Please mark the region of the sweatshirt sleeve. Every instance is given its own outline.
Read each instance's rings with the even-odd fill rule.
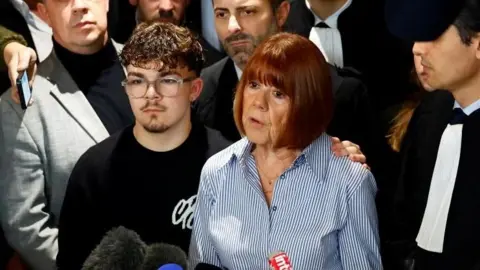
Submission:
[[[102,207],[100,195],[101,191],[97,184],[99,180],[101,170],[101,166],[95,165],[98,161],[90,149],[79,159],[72,172],[68,183],[59,219],[59,234],[58,239],[59,251],[56,259],[57,269],[62,270],[68,270],[81,269],[84,262],[101,240],[108,228],[104,228],[104,220],[102,217],[104,213],[101,212]]]
[[[17,42],[27,46],[27,43],[23,36],[11,31],[3,26],[1,24],[0,27],[0,70],[6,70],[6,65],[5,60],[3,56],[4,50],[6,46],[7,45],[12,42]]]

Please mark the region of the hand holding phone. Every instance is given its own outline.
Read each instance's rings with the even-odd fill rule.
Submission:
[[[7,66],[9,78],[14,91],[11,91],[11,96],[15,103],[20,104],[20,97],[16,85],[17,79],[21,76],[23,71],[26,71],[30,82],[28,83],[31,85],[36,74],[37,66],[37,56],[35,51],[31,48],[25,46],[17,42],[13,41],[8,43],[4,48],[3,55],[5,62]],[[30,106],[33,100],[32,98],[29,105]]]
[[[22,110],[26,110],[30,101],[32,92],[30,87],[29,84],[28,76],[26,72],[23,72],[19,78],[17,79],[16,84],[20,98],[20,103]]]

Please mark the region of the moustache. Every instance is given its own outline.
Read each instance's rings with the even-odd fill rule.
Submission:
[[[225,41],[227,43],[229,43],[241,40],[253,40],[253,37],[250,35],[243,33],[237,33],[239,34],[234,34],[226,38]]]
[[[167,107],[164,106],[154,101],[148,101],[139,109],[142,111],[153,109],[154,109],[162,111],[162,112],[167,110]]]

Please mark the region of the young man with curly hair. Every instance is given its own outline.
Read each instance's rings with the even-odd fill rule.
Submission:
[[[218,132],[207,128],[191,118],[191,104],[200,94],[203,84],[199,77],[203,63],[202,46],[188,29],[168,23],[140,24],[121,52],[120,58],[127,71],[127,78],[121,84],[125,87],[135,119],[135,123],[88,150],[79,160],[70,177],[59,223],[59,252],[56,265],[61,269],[80,269],[89,254],[101,240],[107,231],[120,225],[137,232],[145,243],[165,242],[188,250],[193,218],[193,214],[202,166],[209,157],[230,144]]]

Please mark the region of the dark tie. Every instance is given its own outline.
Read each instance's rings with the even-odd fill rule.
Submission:
[[[316,23],[315,27],[322,28],[330,28],[325,22],[321,22],[317,24]]]
[[[450,121],[450,125],[463,124],[467,116],[461,108],[455,108],[452,113],[452,117]]]

